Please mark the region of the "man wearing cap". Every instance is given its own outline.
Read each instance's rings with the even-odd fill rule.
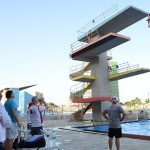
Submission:
[[[117,150],[120,150],[120,142],[119,138],[123,137],[122,136],[121,121],[123,121],[125,117],[125,112],[121,106],[117,105],[117,102],[119,102],[119,99],[117,97],[113,97],[112,100],[112,104],[102,112],[103,117],[108,120],[109,124],[109,129],[108,133],[109,141],[108,139],[109,149],[112,150],[113,140],[114,135],[115,137],[115,142]]]
[[[48,106],[47,105],[45,101],[42,101],[42,103],[43,105],[38,106],[39,101],[37,97],[35,96],[33,97],[32,98],[32,105],[29,109],[29,114],[31,121],[31,133],[32,135],[36,135],[41,134],[41,130],[43,130],[43,121],[41,117],[42,112],[46,110]]]

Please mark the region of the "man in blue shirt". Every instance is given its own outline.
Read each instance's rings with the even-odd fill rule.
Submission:
[[[7,99],[4,105],[6,110],[7,111],[9,116],[10,116],[12,122],[12,126],[11,127],[6,129],[6,140],[4,144],[5,149],[8,150],[12,150],[13,142],[14,139],[17,138],[18,132],[18,126],[20,129],[21,125],[20,122],[19,122],[17,110],[17,106],[14,100],[13,100],[15,96],[14,95],[13,91],[11,90],[10,90],[6,92],[6,97]]]

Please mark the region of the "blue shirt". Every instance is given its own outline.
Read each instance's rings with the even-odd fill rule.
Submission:
[[[6,110],[7,111],[9,116],[10,116],[12,122],[15,123],[16,123],[16,121],[12,113],[12,110],[15,110],[16,111],[16,115],[18,115],[17,108],[17,106],[13,99],[10,98],[9,100],[8,98],[4,105]]]

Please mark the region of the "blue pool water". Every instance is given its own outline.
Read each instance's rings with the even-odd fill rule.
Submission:
[[[141,121],[137,121],[128,123],[122,123],[122,132],[128,134],[142,135],[146,136],[150,136],[150,120],[145,120]],[[77,127],[83,130],[97,132],[108,132],[108,125],[98,125],[100,126],[95,126],[81,127]]]

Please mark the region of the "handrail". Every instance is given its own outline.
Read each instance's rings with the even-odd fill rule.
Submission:
[[[119,67],[114,70],[113,69],[109,71],[110,76],[111,75],[113,74],[122,73],[128,71],[135,70],[133,69],[138,69],[139,68],[139,64],[133,65],[131,66],[130,67],[128,63],[123,63],[123,65],[121,65],[121,64],[117,66]],[[125,64],[126,64],[126,65],[125,66]],[[122,68],[122,66],[123,66],[123,67]]]
[[[75,85],[73,85],[70,89],[70,93],[75,93],[83,89],[83,85],[86,83],[79,83]]]
[[[103,21],[107,19],[106,18],[116,12],[118,12],[118,8],[117,4],[111,7],[107,10],[95,18],[91,21],[89,22],[79,29],[77,31],[78,36],[82,35],[83,34],[93,27],[97,25],[99,23],[101,22],[99,21]]]
[[[73,71],[71,75],[70,73],[70,78],[78,77],[79,76],[83,75],[90,76],[94,76],[95,74],[95,69],[94,68],[84,67],[83,69],[76,71],[77,70],[73,70],[74,72]]]
[[[71,53],[80,48],[81,48],[89,43],[89,42],[97,40],[100,36],[98,32],[98,31],[94,32],[93,31],[91,41],[88,41],[88,35],[85,37],[87,38],[85,38],[81,41],[76,41],[71,44],[70,45],[71,49]],[[92,41],[92,39],[93,39],[93,40]]]
[[[74,73],[78,71],[83,70],[84,66],[85,68],[84,63],[70,67],[70,74]]]
[[[81,92],[78,91],[74,92],[70,92],[70,95],[72,100],[76,99],[87,98],[98,97],[97,94],[98,93],[101,93],[99,91],[101,90],[99,89],[95,89],[93,90],[90,89],[86,90],[83,94],[81,90],[80,89]]]

